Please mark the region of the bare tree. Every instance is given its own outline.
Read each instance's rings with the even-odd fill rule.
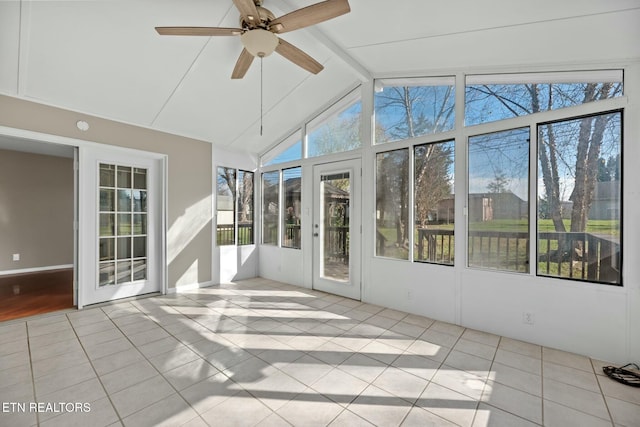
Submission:
[[[539,129],[539,144],[538,155],[548,213],[553,222],[555,230],[561,232],[566,231],[562,216],[562,181],[561,170],[569,170],[573,172],[573,191],[570,198],[573,203],[571,215],[571,231],[585,231],[590,207],[593,201],[594,190],[598,172],[598,164],[607,127],[612,115],[599,115],[579,119],[579,128],[571,135],[566,134],[558,135],[558,126],[554,124],[544,124]],[[621,85],[613,83],[573,84],[479,85],[470,87],[467,93],[468,104],[492,98],[498,103],[479,102],[485,108],[476,112],[475,122],[480,122],[489,114],[495,115],[495,111],[488,111],[487,104],[498,110],[500,107],[505,118],[559,108],[565,105],[576,105],[614,97],[621,92]],[[574,143],[567,143],[570,138]]]
[[[453,115],[455,111],[453,102],[454,90],[453,86],[391,86],[376,94],[376,117],[384,114],[388,122],[384,126],[381,119],[376,121],[376,142],[384,142],[390,140],[408,139],[431,133],[437,133],[451,128]],[[434,207],[437,202],[428,200],[427,191],[422,191],[426,186],[442,184],[432,179],[443,176],[448,183],[448,172],[435,166],[439,163],[430,159],[434,153],[439,152],[440,146],[434,143],[421,149],[421,161],[416,163],[415,177],[416,187],[422,189],[416,192],[419,216],[425,221],[428,210]],[[407,223],[408,215],[409,161],[396,164],[399,179],[392,191],[400,197],[395,221],[396,229],[396,243],[403,246],[408,243],[411,227]]]

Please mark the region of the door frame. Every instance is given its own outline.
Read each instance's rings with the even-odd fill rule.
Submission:
[[[342,160],[325,163],[317,163],[313,165],[313,181],[312,185],[313,211],[311,218],[312,222],[312,277],[311,284],[313,289],[338,295],[360,301],[362,297],[362,217],[363,213],[362,204],[362,158],[351,158],[353,159]],[[322,208],[321,203],[320,182],[320,175],[347,172],[350,173],[349,234],[349,284],[324,279],[320,276],[321,256],[320,236],[314,236],[318,231],[316,224],[320,226]]]
[[[155,292],[166,294],[167,290],[166,235],[166,190],[166,155],[105,145],[96,147],[80,147],[79,180],[79,252],[78,263],[79,267],[78,302],[79,309],[87,305],[104,302]],[[149,185],[154,187],[149,188],[158,199],[152,203],[157,215],[153,214],[157,221],[153,226],[153,230],[157,235],[153,237],[153,242],[148,241],[147,251],[152,246],[153,257],[157,265],[152,273],[148,273],[147,280],[160,283],[157,287],[150,285],[124,285],[132,287],[119,294],[106,289],[103,293],[97,288],[99,255],[98,250],[98,199],[97,194],[100,163],[122,164],[129,166],[155,169],[157,176]],[[146,267],[150,269],[150,261]],[[149,220],[147,226],[151,227]]]

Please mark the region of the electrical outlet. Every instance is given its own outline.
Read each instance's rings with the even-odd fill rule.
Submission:
[[[413,296],[412,293],[412,291],[407,291],[407,300],[411,300]]]
[[[19,253],[15,253],[14,255],[13,253],[13,261],[20,261],[20,255]]]
[[[535,314],[530,312],[523,312],[522,322],[525,324],[532,325],[535,323]]]

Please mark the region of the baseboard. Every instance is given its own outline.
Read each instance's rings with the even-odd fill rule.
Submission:
[[[212,281],[208,281],[206,282],[189,284],[185,285],[180,285],[176,287],[170,288],[167,289],[167,294],[174,294],[174,293],[203,288],[210,287],[216,284]]]
[[[71,269],[75,266],[72,263],[67,265],[60,265],[39,267],[20,269],[0,271],[0,276],[12,275],[21,274],[41,272],[67,269]]]

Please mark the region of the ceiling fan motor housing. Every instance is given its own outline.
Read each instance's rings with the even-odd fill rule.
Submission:
[[[256,4],[256,9],[258,12],[259,17],[253,17],[253,20],[249,20],[248,23],[244,16],[240,16],[240,27],[247,29],[260,28],[266,29],[271,21],[275,20],[275,16],[272,12],[258,4]]]
[[[248,30],[241,35],[241,40],[246,50],[254,56],[261,57],[269,56],[276,48],[278,46],[279,40],[277,36],[269,31],[257,28],[257,29]]]

